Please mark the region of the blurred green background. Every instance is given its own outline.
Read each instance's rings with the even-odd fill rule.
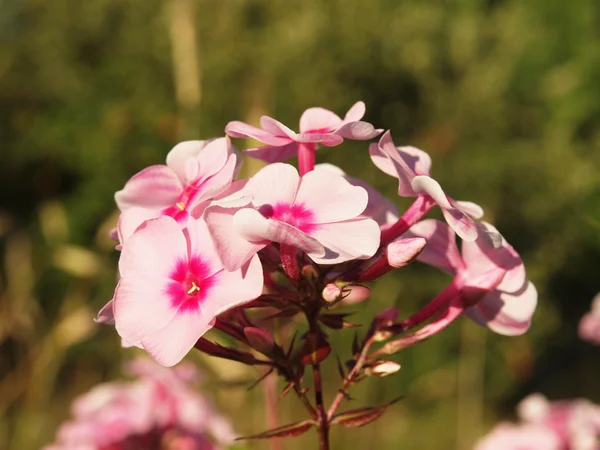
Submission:
[[[600,9],[599,1],[517,0],[272,0],[0,0],[0,449],[30,450],[52,441],[57,425],[67,418],[70,400],[99,382],[119,375],[121,361],[135,352],[121,349],[114,328],[97,326],[92,319],[114,290],[117,254],[106,234],[117,221],[113,195],[131,175],[150,164],[163,163],[168,151],[178,140],[219,136],[230,119],[256,123],[261,114],[273,116],[294,129],[303,110],[319,104],[342,115],[357,99],[367,102],[367,121],[391,130],[397,145],[413,144],[429,152],[434,160],[433,174],[454,198],[476,201],[523,257],[539,293],[539,307],[528,335],[516,338],[500,337],[463,320],[430,341],[396,356],[403,368],[397,375],[359,385],[351,407],[385,402],[402,393],[407,396],[376,423],[358,430],[333,429],[334,448],[467,449],[500,418],[510,418],[516,402],[530,392],[541,391],[552,399],[581,396],[600,402],[600,349],[578,341],[576,325],[600,286]],[[245,392],[256,372],[194,354],[189,356],[212,374],[207,385],[222,410],[231,416],[238,431],[245,434],[265,430],[262,389]],[[407,315],[445,286],[448,278],[417,263],[377,283],[370,301],[351,309],[357,322],[388,305],[398,304]],[[397,184],[370,165],[366,143],[350,143],[318,153],[321,160],[335,163],[393,197]],[[302,418],[298,401],[290,396],[281,402],[281,424]],[[282,441],[283,448],[314,448],[316,439],[312,432],[296,440]],[[338,340],[341,356],[347,358],[353,331],[342,331]],[[328,384],[329,400],[337,387],[334,374]],[[257,441],[246,448],[267,449],[267,443]],[[247,174],[259,167],[251,162]],[[333,361],[325,367],[335,374]]]

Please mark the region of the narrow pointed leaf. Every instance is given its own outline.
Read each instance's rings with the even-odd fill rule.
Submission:
[[[376,420],[383,415],[387,408],[402,399],[404,397],[400,397],[384,405],[377,407],[367,407],[346,411],[335,415],[330,423],[337,424],[350,428],[356,428],[364,426]]]
[[[289,437],[295,437],[303,434],[306,432],[316,424],[316,422],[312,420],[304,420],[306,421],[297,422],[279,427],[259,434],[241,437],[235,440],[260,439],[265,439]]]

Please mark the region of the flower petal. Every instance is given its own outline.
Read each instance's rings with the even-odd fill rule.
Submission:
[[[332,173],[326,170],[313,170],[304,175],[300,181],[300,185],[294,204],[302,204],[314,214],[313,222],[317,224],[335,222],[356,218],[364,211],[368,203],[368,194],[364,188],[351,185],[344,177]]]
[[[238,235],[253,243],[277,242],[289,245],[304,251],[320,255],[326,254],[323,247],[317,240],[294,227],[288,224],[275,219],[268,219],[263,216],[257,210],[249,208],[243,208],[236,213],[233,219],[233,226]]]
[[[290,138],[286,136],[279,136],[264,130],[245,123],[240,121],[232,121],[227,124],[225,131],[229,136],[236,138],[252,138],[256,140],[272,146],[281,146],[290,142]]]
[[[191,174],[187,181],[201,183],[219,173],[230,159],[235,153],[229,137],[228,136],[208,141],[202,150],[197,156],[198,168],[196,173]]]
[[[298,152],[297,144],[295,141],[281,146],[266,146],[255,148],[245,149],[244,153],[253,158],[270,163],[281,162],[297,156]]]
[[[468,201],[460,201],[452,200],[451,202],[453,206],[459,209],[474,219],[480,219],[484,214],[483,208],[475,203]]]
[[[175,315],[165,326],[151,334],[146,336],[141,340],[142,345],[155,360],[160,364],[167,367],[171,367],[181,361],[186,354],[191,350],[198,339],[207,331],[212,328],[214,322],[208,319],[215,318],[203,314],[201,307],[199,309]]]
[[[290,139],[295,140],[296,134],[295,132],[280,122],[270,117],[266,116],[261,116],[260,120],[260,124],[263,129],[268,132],[275,136],[282,137],[286,137]],[[276,144],[268,143],[274,145],[282,145],[280,144]]]
[[[358,101],[349,109],[345,116],[343,120],[344,123],[348,123],[357,121],[361,120],[364,115],[366,111],[366,107],[363,101]]]
[[[217,252],[225,268],[230,271],[236,270],[243,266],[248,260],[260,250],[270,243],[267,239],[261,242],[250,242],[237,232],[234,226],[233,219],[235,214],[241,208],[225,208],[218,206],[211,206],[203,214],[212,237]]]
[[[355,122],[347,123],[343,125],[335,131],[335,134],[342,137],[347,139],[360,140],[367,140],[372,139],[383,132],[383,129],[375,129],[373,125],[367,122],[361,121],[357,121]]]
[[[465,267],[457,247],[454,233],[446,223],[433,219],[427,219],[417,223],[411,227],[408,233],[404,234],[404,237],[416,236],[425,238],[427,243],[423,250],[417,258],[421,262],[434,266],[453,274]]]
[[[195,158],[200,153],[207,143],[209,141],[197,140],[185,141],[175,145],[171,151],[167,154],[166,161],[167,166],[173,170],[182,181],[186,179],[186,165],[189,160]]]
[[[478,233],[477,226],[469,216],[460,210],[455,208],[451,208],[449,209],[442,209],[442,213],[447,222],[450,226],[463,241],[473,241],[477,239]]]
[[[130,207],[163,208],[175,204],[183,189],[183,186],[176,173],[168,167],[163,165],[155,165],[147,168],[139,172],[131,178],[125,185],[123,190],[118,191],[115,195],[115,200],[119,209],[122,211]]]
[[[320,107],[315,107],[305,110],[300,119],[300,132],[305,133],[313,130],[326,131],[332,131],[338,128],[342,123],[342,119],[337,115],[331,111]]]
[[[255,174],[248,182],[245,188],[253,197],[253,204],[258,207],[265,204],[274,205],[278,203],[293,203],[297,193],[300,179],[298,172],[294,167],[288,164],[278,163],[274,163],[265,167]]]
[[[416,194],[429,195],[442,209],[452,209],[452,206],[443,190],[438,182],[429,176],[415,176],[411,182],[411,186]]]
[[[481,325],[486,326],[496,333],[509,336],[514,336],[523,334],[529,329],[532,316],[535,310],[537,303],[537,292],[534,286],[531,282],[526,282],[520,293],[514,294],[510,294],[496,290],[492,291],[482,299],[479,303],[465,311],[470,318]]]
[[[318,264],[335,264],[355,259],[365,259],[373,256],[379,247],[380,239],[380,231],[377,222],[371,219],[358,218],[353,220],[319,225],[318,229],[311,232],[311,236],[318,240],[326,249],[325,255],[314,254],[307,252],[309,257]]]
[[[200,256],[207,270],[205,275],[208,277],[223,269],[222,262],[216,249],[210,232],[206,223],[203,219],[196,219],[189,217],[185,232],[188,238],[188,253],[189,257]]]

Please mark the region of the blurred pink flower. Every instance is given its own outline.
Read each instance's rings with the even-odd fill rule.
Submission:
[[[579,324],[579,334],[580,338],[593,344],[600,345],[600,293],[594,297],[591,306],[591,310],[583,316]]]
[[[477,229],[473,220],[483,216],[483,211],[481,207],[472,202],[456,201],[446,195],[439,183],[430,177],[431,159],[426,152],[411,146],[396,147],[388,130],[381,138],[379,143],[370,145],[369,149],[372,161],[383,172],[399,180],[398,195],[404,197],[425,197],[434,203],[428,204],[428,209],[435,203],[442,209],[443,216],[452,229],[464,240],[473,241],[477,236]],[[425,214],[423,210],[421,216]]]
[[[237,269],[260,250],[272,242],[277,242],[288,247],[306,252],[313,261],[319,264],[334,264],[356,259],[363,259],[371,256],[378,250],[380,231],[376,222],[360,216],[369,202],[367,192],[362,188],[350,185],[342,176],[326,171],[312,171],[301,177],[292,165],[276,163],[263,168],[249,181],[243,190],[252,199],[250,204],[240,207],[210,206],[204,214],[224,266],[231,271]]]
[[[384,130],[374,128],[371,124],[360,120],[365,115],[365,106],[363,102],[358,102],[352,106],[343,119],[331,111],[318,107],[309,108],[302,114],[299,125],[300,133],[296,133],[286,126],[272,118],[265,116],[260,117],[261,129],[239,121],[232,121],[227,125],[225,130],[228,135],[235,138],[252,138],[267,145],[262,147],[243,150],[249,155],[267,162],[281,162],[298,155],[299,149],[302,145],[310,146],[313,151],[317,143],[327,146],[336,146],[342,143],[344,139],[365,140],[372,139]]]
[[[600,407],[584,399],[579,399],[549,402],[543,395],[535,393],[524,399],[518,406],[518,416],[522,420],[522,424],[510,424],[504,423],[499,425],[476,445],[475,450],[554,450],[600,450]]]
[[[224,270],[204,220],[190,218],[184,231],[172,217],[165,216],[145,222],[124,244],[119,262],[120,280],[116,289],[112,308],[117,331],[127,343],[146,349],[153,358],[163,365],[170,366],[180,361],[202,335],[213,326],[215,317],[226,310],[250,301],[261,294],[263,281],[262,268],[257,256],[249,260],[242,269],[232,271]]]
[[[500,334],[509,335],[520,335],[527,331],[537,303],[537,292],[532,283],[527,280],[524,266],[520,257],[493,226],[485,222],[478,223],[479,233],[475,242],[462,241],[462,255],[458,249],[454,232],[446,223],[432,219],[428,219],[415,224],[405,236],[414,236],[426,238],[427,243],[417,259],[428,264],[435,266],[455,276],[453,283],[454,288],[459,291],[466,308],[465,313],[476,322]]]
[[[115,194],[115,200],[121,213],[117,229],[119,240],[122,244],[144,221],[164,215],[171,216],[184,225],[192,210],[195,217],[199,217],[210,201],[229,187],[237,169],[238,157],[228,137],[205,141],[187,141],[178,144],[167,154],[166,165],[153,165],[139,172],[128,181],[123,189]]]
[[[208,402],[192,388],[199,378],[194,366],[184,364],[174,369],[163,368],[148,360],[136,360],[130,365],[129,372],[138,379],[131,382],[113,382],[99,385],[73,402],[72,409],[73,419],[62,425],[58,431],[56,442],[43,450],[156,450],[163,449],[180,450],[216,450],[233,442],[235,436],[228,421],[216,413]]]

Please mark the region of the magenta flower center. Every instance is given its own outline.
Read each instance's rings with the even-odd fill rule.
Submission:
[[[174,269],[169,277],[170,279],[167,289],[167,295],[169,299],[171,307],[175,309],[179,312],[196,311],[205,299],[212,285],[212,280],[209,273],[207,264],[198,256],[193,256],[189,261],[179,260],[175,265]]]
[[[264,217],[269,219],[272,218],[288,224],[298,229],[307,234],[315,230],[317,226],[314,222],[314,215],[312,211],[308,209],[302,204],[296,204],[278,203],[273,205],[266,204],[259,207],[258,210]]]

